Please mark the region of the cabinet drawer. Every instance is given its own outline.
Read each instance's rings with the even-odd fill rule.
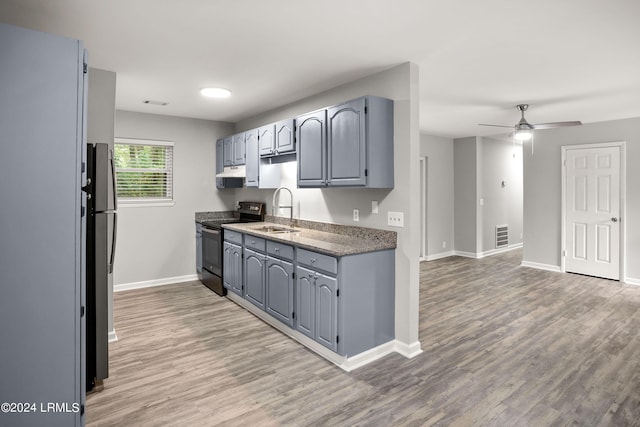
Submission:
[[[246,234],[248,235],[245,235],[244,244],[245,247],[250,248],[257,251],[264,252],[265,252],[266,241],[262,238],[250,235]]]
[[[274,256],[285,259],[289,260],[293,260],[294,252],[293,247],[285,244],[279,243],[272,241],[267,241],[267,253]]]
[[[298,249],[296,259],[299,264],[305,265],[311,267],[315,269],[322,270],[332,274],[337,274],[337,259],[334,257],[309,251],[304,249]]]
[[[242,244],[242,233],[237,232],[235,231],[224,229],[224,240],[227,241],[233,242],[240,245]]]

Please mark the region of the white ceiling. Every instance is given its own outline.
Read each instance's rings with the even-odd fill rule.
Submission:
[[[527,118],[532,123],[579,120],[585,123],[640,116],[640,1],[634,0],[294,0],[0,0],[0,21],[83,40],[90,55],[90,66],[117,72],[117,109],[235,122],[409,60],[420,66],[420,126],[423,133],[451,137],[494,134],[497,129],[480,127],[476,123],[515,124],[520,117],[514,106],[519,103],[531,103]],[[206,86],[222,86],[234,92],[228,100],[203,99],[198,90]],[[166,107],[143,104],[143,100],[166,101]]]

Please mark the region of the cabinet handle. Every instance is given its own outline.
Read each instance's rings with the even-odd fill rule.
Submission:
[[[315,258],[311,258],[310,260],[310,264],[311,262],[312,264],[316,262],[317,260]]]
[[[280,250],[280,248],[276,247],[274,249],[275,252],[279,252]]]

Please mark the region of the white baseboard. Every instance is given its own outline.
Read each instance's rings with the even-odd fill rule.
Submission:
[[[115,329],[112,329],[108,334],[108,343],[115,342],[119,339],[118,338],[116,334]]]
[[[444,252],[436,254],[428,255],[426,257],[422,257],[420,261],[431,261],[440,259],[456,255],[455,251],[447,251],[449,252]]]
[[[417,356],[422,353],[421,345],[419,341],[409,344],[404,343],[397,340],[395,342],[395,352],[396,352],[409,359],[413,358]]]
[[[168,278],[157,279],[145,281],[114,285],[114,292],[145,288],[179,283],[198,280],[197,274],[188,275]]]
[[[624,283],[633,285],[637,285],[640,286],[640,279],[634,278],[630,278],[628,277],[624,279]]]
[[[457,256],[475,259],[478,259],[479,257],[480,256],[476,253],[461,251],[456,251],[458,250],[454,251],[454,255]]]
[[[322,357],[333,363],[345,371],[349,372],[365,365],[398,350],[399,344],[397,341],[390,341],[374,348],[350,357],[342,356],[337,354],[298,331],[287,326],[243,298],[232,292],[228,292],[227,298],[244,308],[266,323],[303,345]],[[415,343],[410,346],[404,346],[407,348],[415,348]],[[419,343],[417,343],[419,352],[421,352]]]
[[[562,272],[561,267],[559,266],[540,263],[526,261],[522,260],[521,266],[526,267],[538,269],[547,271],[556,272]]]

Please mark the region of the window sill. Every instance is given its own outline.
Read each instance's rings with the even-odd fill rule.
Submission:
[[[174,201],[161,200],[157,201],[118,201],[118,208],[136,208],[157,207],[172,207],[176,204]]]

